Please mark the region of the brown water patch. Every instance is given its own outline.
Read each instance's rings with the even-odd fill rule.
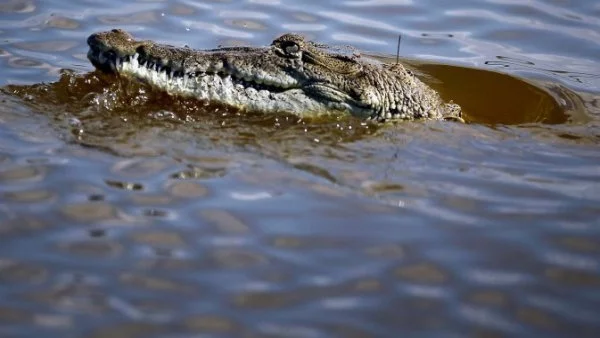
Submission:
[[[330,248],[338,246],[340,247],[346,244],[344,240],[340,238],[328,238],[306,237],[298,237],[281,236],[270,239],[270,241],[273,246],[280,249],[286,249],[303,250],[325,248]]]
[[[450,274],[434,264],[426,263],[417,263],[400,267],[395,270],[396,277],[407,281],[419,283],[432,284],[440,284],[447,283],[450,279]]]
[[[0,13],[27,13],[35,11],[36,7],[35,2],[30,0],[10,0],[4,1],[0,5]]]
[[[171,4],[169,9],[172,14],[177,15],[185,16],[188,15],[192,15],[196,13],[196,9],[190,6],[182,4]]]
[[[545,269],[544,273],[546,277],[555,282],[559,284],[572,286],[577,287],[581,287],[596,288],[600,287],[600,275],[590,272],[578,270],[559,267],[551,267],[546,269]]]
[[[197,288],[194,286],[185,284],[172,280],[135,273],[128,273],[130,272],[121,274],[118,278],[120,282],[126,285],[143,290],[158,292],[180,293],[189,294],[197,294]]]
[[[9,323],[13,324],[18,323],[23,323],[30,322],[32,315],[29,311],[21,310],[16,308],[0,307],[0,323]]]
[[[39,284],[45,282],[48,276],[48,272],[46,268],[25,262],[13,261],[4,259],[0,259],[0,284],[6,284],[13,283],[21,285],[28,284]]]
[[[193,271],[197,271],[203,267],[202,264],[194,260],[190,260],[180,259],[172,256],[155,254],[153,258],[141,259],[135,263],[138,268],[142,270],[155,271],[167,271],[173,273],[179,273],[185,271],[191,272]]]
[[[233,297],[233,303],[237,306],[244,308],[250,308],[267,310],[268,309],[281,309],[290,306],[299,301],[299,295],[287,293],[275,292],[244,292]]]
[[[384,287],[381,281],[380,281],[376,279],[363,279],[355,282],[353,286],[353,291],[358,292],[377,292],[382,291]]]
[[[74,311],[80,314],[87,314],[98,315],[106,313],[110,310],[105,301],[106,297],[99,286],[93,284],[85,280],[76,277],[64,282],[58,282],[46,288],[33,290],[27,293],[24,293],[19,296],[28,302],[38,303],[43,306],[51,307],[67,311]]]
[[[61,242],[56,245],[57,249],[64,253],[78,257],[88,256],[98,258],[118,258],[124,250],[123,246],[117,242],[106,240],[79,240],[77,241],[67,242],[65,241]]]
[[[548,331],[557,331],[563,326],[558,318],[540,309],[531,307],[521,307],[516,310],[516,315],[519,320],[524,323]]]
[[[594,238],[590,238],[571,236],[566,236],[562,235],[550,239],[550,241],[561,247],[572,251],[584,253],[595,254],[600,254],[600,240]]]
[[[493,71],[457,66],[429,63],[411,63],[416,69],[434,78],[434,81],[426,81],[444,97],[457,103],[462,107],[467,121],[473,123],[498,124],[506,124],[510,125],[530,123],[561,124],[570,121],[573,109],[579,114],[583,109],[582,102],[574,92],[562,87],[547,89],[530,81],[510,75]]]
[[[399,245],[395,244],[383,244],[381,245],[367,248],[364,250],[365,254],[366,254],[372,257],[386,259],[400,259],[405,257],[406,253],[406,249]]]
[[[191,332],[198,333],[215,333],[219,334],[239,332],[240,329],[239,324],[226,317],[204,314],[206,315],[196,315],[185,319],[184,322],[185,327]]]
[[[86,337],[95,338],[126,338],[147,337],[150,335],[157,335],[164,334],[169,331],[167,326],[158,324],[144,323],[122,323],[107,327],[103,327],[87,333],[85,335]]]
[[[179,198],[191,198],[196,199],[206,197],[209,193],[208,188],[196,182],[180,181],[175,181],[169,185],[167,189],[171,196]]]
[[[137,232],[132,235],[132,239],[135,243],[154,246],[179,247],[183,247],[187,244],[185,240],[179,233],[163,231],[162,232],[156,231],[149,231],[147,232]]]
[[[501,291],[497,290],[477,290],[479,291],[474,291],[467,295],[467,300],[472,303],[479,305],[499,307],[506,307],[510,304],[510,300],[509,295]]]
[[[143,206],[167,205],[171,204],[173,202],[173,198],[169,196],[166,196],[162,194],[136,194],[131,196],[131,199],[135,204]]]
[[[17,68],[36,68],[49,67],[49,65],[45,63],[38,60],[31,59],[23,57],[11,57],[8,61],[9,66]]]
[[[7,192],[3,194],[0,194],[2,197],[9,201],[21,203],[36,203],[47,202],[52,201],[54,197],[54,193],[50,191],[46,190],[28,190],[26,191],[21,191]]]
[[[39,326],[49,328],[54,330],[59,329],[66,329],[74,327],[76,322],[75,319],[70,316],[66,315],[50,314],[35,314],[32,321],[35,326]]]
[[[18,183],[24,181],[28,181],[33,182],[42,181],[47,174],[48,168],[41,166],[25,166],[21,167],[17,167],[3,170],[0,170],[0,182],[4,184]]]
[[[508,337],[510,336],[506,334],[499,331],[487,328],[475,328],[471,330],[470,337],[477,338],[503,338]]]
[[[253,268],[269,263],[266,257],[251,251],[236,249],[218,249],[210,252],[209,257],[210,265],[216,268],[231,269]]]
[[[80,23],[77,21],[71,18],[53,15],[51,15],[51,16],[46,23],[47,26],[50,27],[54,28],[70,30],[74,30],[80,27]]]
[[[210,224],[214,224],[219,233],[234,235],[232,234],[244,234],[250,232],[250,227],[237,217],[228,212],[223,210],[213,209],[208,209],[200,212],[201,217],[210,223]]]
[[[79,222],[90,222],[114,219],[117,215],[116,206],[103,202],[83,202],[85,203],[69,204],[61,208],[64,215],[72,221]]]
[[[54,225],[46,220],[39,219],[31,215],[23,215],[0,222],[0,234],[4,236],[13,236],[21,234],[25,234],[35,232],[46,229]]]
[[[148,11],[144,12],[138,12],[131,14],[125,15],[103,16],[99,16],[98,19],[99,21],[108,25],[129,24],[144,24],[155,23],[159,21],[159,16],[156,12],[152,11]]]

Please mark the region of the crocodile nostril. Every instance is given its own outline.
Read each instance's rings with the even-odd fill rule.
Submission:
[[[89,36],[87,40],[87,44],[91,46],[92,45],[98,40],[97,35],[98,34],[93,34]]]

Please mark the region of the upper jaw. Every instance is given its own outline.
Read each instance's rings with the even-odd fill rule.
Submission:
[[[135,57],[139,63],[157,71],[166,71],[172,75],[201,76],[205,74],[227,76],[261,85],[278,88],[282,90],[291,89],[297,89],[302,87],[302,80],[282,70],[280,65],[275,62],[264,62],[272,66],[267,69],[263,69],[259,66],[254,65],[255,61],[275,57],[269,54],[269,48],[226,48],[203,51],[180,48],[132,40],[129,45],[116,47],[107,45],[95,34],[88,38],[89,50],[87,56],[95,67],[103,71],[119,73],[118,65],[123,62],[129,62]]]
[[[205,52],[193,51],[194,54],[183,58],[168,58],[153,57],[153,51],[163,47],[161,46],[145,46],[133,51],[126,50],[125,52],[110,48],[94,39],[88,39],[90,46],[87,56],[95,67],[105,72],[120,73],[122,69],[121,65],[125,62],[130,62],[134,61],[139,65],[157,72],[166,72],[168,77],[178,76],[197,77],[207,75],[219,75],[223,77],[230,76],[235,79],[258,90],[267,89],[272,92],[278,92],[290,89],[302,89],[302,82],[275,67],[266,71],[252,65],[251,61],[244,62],[242,58],[233,58],[225,51],[209,51]],[[158,52],[164,56],[168,50],[172,57],[174,53],[192,53],[191,50],[178,51],[174,49],[163,49]]]

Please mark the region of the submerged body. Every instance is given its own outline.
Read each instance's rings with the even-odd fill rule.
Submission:
[[[125,31],[115,30],[93,34],[88,39],[89,50],[88,57],[96,68],[142,80],[170,94],[217,102],[246,110],[276,113],[283,112],[304,116],[333,111],[347,112],[356,116],[377,120],[400,119],[460,119],[460,107],[452,103],[445,103],[436,91],[426,85],[400,64],[386,65],[365,62],[356,58],[330,52],[296,34],[286,34],[274,40],[271,46],[259,48],[237,47],[203,50],[169,46],[149,41],[137,41]]]

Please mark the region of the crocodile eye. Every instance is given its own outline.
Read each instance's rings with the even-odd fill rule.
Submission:
[[[292,41],[282,41],[279,47],[284,54],[284,56],[292,58],[299,58],[300,56],[300,47],[296,42]]]
[[[299,47],[296,43],[292,42],[291,42],[285,46],[284,47],[286,54],[295,54],[299,51]]]

